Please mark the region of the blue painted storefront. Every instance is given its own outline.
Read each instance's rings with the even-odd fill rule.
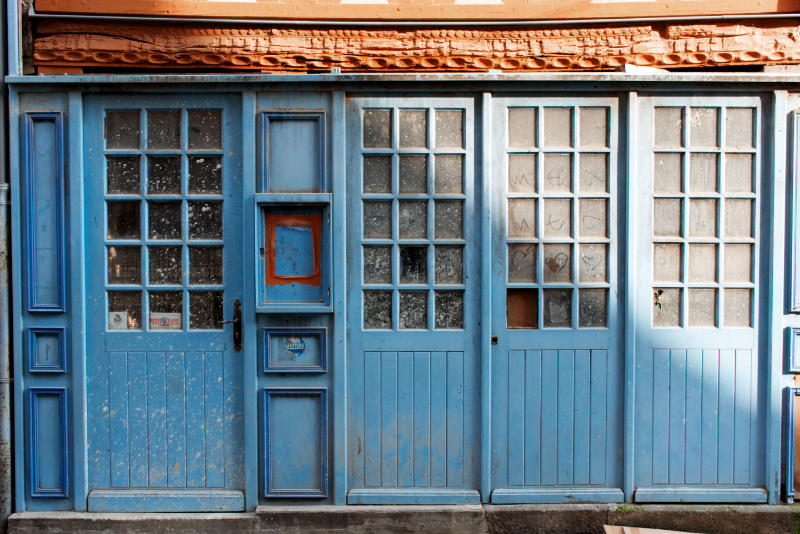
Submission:
[[[599,74],[570,76],[191,76],[10,78],[16,501],[17,510],[158,511],[248,510],[268,504],[425,504],[585,502],[778,502],[781,496],[781,414],[786,328],[800,324],[792,312],[791,110],[799,103],[776,76],[650,77]]]

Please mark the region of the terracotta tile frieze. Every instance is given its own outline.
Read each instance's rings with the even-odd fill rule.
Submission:
[[[121,24],[51,21],[39,24],[34,44],[33,60],[36,65],[53,66],[183,69],[239,69],[280,72],[293,71],[326,71],[338,66],[343,72],[386,71],[547,71],[612,69],[627,64],[662,68],[789,63],[800,62],[800,19],[771,22],[749,20],[724,24],[634,24],[610,27],[588,26],[581,27],[477,30],[473,29],[417,29],[401,30],[217,27],[182,24]]]

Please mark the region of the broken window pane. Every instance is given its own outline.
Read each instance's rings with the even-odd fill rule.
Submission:
[[[584,194],[591,193],[604,193],[608,192],[607,178],[608,170],[608,158],[607,154],[591,154],[585,153],[580,155],[579,191]]]
[[[463,148],[463,110],[454,110],[436,109],[436,148]]]
[[[392,291],[363,291],[363,297],[364,301],[363,305],[364,323],[364,329],[392,329]]]
[[[140,146],[140,115],[139,111],[106,111],[105,126],[106,145],[108,149],[138,149]]]
[[[188,118],[188,145],[189,149],[222,149],[222,110],[204,109],[190,110],[187,112]]]
[[[182,247],[178,246],[174,246],[154,247],[152,246],[148,248],[149,260],[149,284],[160,285],[173,284],[177,285],[182,283]]]
[[[717,191],[717,176],[718,154],[694,153],[690,155],[690,191],[693,193],[708,193]]]
[[[572,289],[543,289],[543,325],[545,328],[568,327],[572,327]]]
[[[654,243],[654,257],[653,261],[654,281],[661,282],[680,282],[682,269],[681,245],[669,243]]]
[[[365,109],[363,112],[363,144],[365,148],[391,148],[391,135],[392,127],[391,109]]]
[[[508,191],[511,193],[532,193],[536,192],[536,156],[532,154],[509,154],[508,159],[509,164]]]
[[[423,284],[427,283],[427,246],[400,246],[400,284]]]
[[[363,201],[363,208],[364,211],[363,230],[365,238],[381,238],[390,239],[392,236],[392,206],[391,202],[375,202]]]
[[[182,239],[182,227],[181,206],[181,202],[158,202],[148,201],[149,215],[149,238],[158,240],[173,239]]]
[[[509,237],[536,237],[536,201],[532,199],[508,199],[508,231]]]
[[[548,238],[567,238],[571,236],[572,232],[572,224],[571,199],[544,199],[543,211],[544,219],[544,236]]]
[[[748,149],[754,146],[754,108],[726,108],[726,147],[740,149]]]
[[[654,208],[653,215],[654,219],[653,226],[653,231],[655,236],[681,237],[681,199],[666,199],[658,198],[654,200]]]
[[[223,235],[222,202],[189,202],[189,239],[222,239]]]
[[[182,329],[182,312],[183,292],[149,292],[149,330],[178,330]]]
[[[655,153],[654,178],[654,191],[657,193],[680,193],[682,190],[681,178],[683,173],[682,162],[683,155],[675,153]]]
[[[691,237],[704,237],[709,238],[717,236],[717,200],[713,199],[689,199],[689,228],[688,235]]]
[[[679,327],[681,323],[681,290],[678,288],[653,288],[653,326],[658,327]]]
[[[543,281],[546,283],[551,282],[570,282],[572,279],[571,273],[572,269],[571,264],[571,244],[545,244],[543,247]]]
[[[154,195],[165,194],[181,194],[181,156],[147,156],[148,170],[148,194]]]
[[[463,291],[435,291],[435,328],[440,329],[459,329],[463,328]]]
[[[725,238],[749,238],[753,236],[752,225],[752,201],[747,199],[726,199],[725,204]]]
[[[222,194],[223,190],[222,179],[222,158],[218,156],[199,156],[195,157],[189,157],[189,173],[188,188],[190,194]]]
[[[463,155],[445,155],[439,154],[435,156],[435,190],[436,194],[463,194]]]
[[[417,193],[426,194],[428,191],[428,173],[427,156],[423,155],[399,155],[399,192],[402,194],[412,194]]]
[[[141,284],[141,247],[120,247],[110,246],[107,251],[108,253],[108,284]]]
[[[751,289],[725,289],[723,293],[724,295],[724,327],[751,327]]]
[[[572,172],[572,157],[568,154],[544,154],[543,168],[544,172],[543,189],[545,193],[567,193],[571,192]]]
[[[579,251],[580,251],[578,268],[580,282],[607,282],[607,245],[603,244],[579,244]]]
[[[423,109],[399,109],[399,146],[402,148],[423,148],[427,147],[427,132],[428,128],[427,121],[427,111]]]
[[[579,204],[579,228],[581,237],[608,237],[607,224],[607,201],[604,199],[580,199]]]
[[[508,108],[509,147],[531,148],[536,146],[536,108]]]
[[[579,114],[580,124],[580,147],[608,147],[608,126],[607,122],[608,108],[580,108]]]
[[[189,284],[223,284],[223,247],[189,247]]]
[[[399,329],[427,329],[427,319],[428,297],[426,291],[399,291]]]
[[[690,138],[692,147],[718,147],[718,108],[695,107],[690,109]]]
[[[683,112],[682,108],[677,108],[657,107],[654,112],[655,142],[655,147],[679,147],[683,146],[682,140],[683,118]]]
[[[108,217],[108,231],[107,235],[108,239],[140,239],[140,214],[138,201],[131,202],[127,202],[107,201]]]
[[[141,325],[142,310],[141,299],[142,294],[141,291],[120,292],[108,291],[108,329],[113,330],[140,329]]]
[[[435,235],[436,239],[459,239],[463,237],[463,215],[462,202],[455,200],[435,200]]]
[[[507,328],[512,329],[534,329],[538,328],[538,289],[507,289],[506,301],[507,315]]]
[[[392,283],[392,262],[391,258],[392,246],[363,246],[364,257],[363,257],[364,283],[383,283],[388,284]]]
[[[512,283],[536,283],[537,278],[536,267],[536,244],[508,244],[508,281]]]
[[[689,288],[688,293],[689,306],[688,315],[688,322],[690,327],[714,327],[716,324],[716,289],[701,289]]]
[[[716,245],[710,244],[688,244],[689,261],[688,270],[688,280],[691,282],[712,282],[716,281],[717,254]]]
[[[181,110],[148,110],[147,114],[148,124],[148,148],[153,149],[181,149],[180,140]]]
[[[435,246],[435,284],[459,284],[463,283],[463,246],[441,245]]]
[[[107,156],[107,194],[140,194],[140,160],[139,156]]]
[[[363,155],[363,193],[392,193],[392,157],[387,155],[381,156]]]
[[[578,294],[579,300],[579,327],[605,327],[607,324],[607,289],[580,289]]]
[[[543,145],[547,147],[572,147],[572,108],[545,107],[543,110]]]
[[[399,201],[399,239],[425,239],[427,235],[427,201]]]

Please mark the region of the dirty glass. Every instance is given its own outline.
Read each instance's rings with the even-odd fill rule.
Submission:
[[[689,117],[690,147],[718,147],[718,108],[702,107],[694,107],[690,109]]]
[[[379,283],[392,284],[392,261],[391,256],[392,250],[392,246],[363,246],[363,254],[364,283]]]
[[[536,146],[536,108],[508,108],[509,147],[531,148]]]
[[[423,155],[399,155],[399,192],[402,194],[426,194],[428,191],[428,171],[427,156]]]
[[[147,145],[149,149],[181,149],[180,139],[181,129],[181,110],[148,110],[147,115],[148,124],[147,133],[148,142]]]
[[[399,239],[425,239],[427,235],[427,201],[398,201],[399,211]]]
[[[218,156],[194,156],[188,158],[189,168],[188,189],[190,194],[213,194],[217,195],[222,194],[223,190],[222,177],[222,158]]]
[[[148,170],[148,194],[153,195],[160,195],[169,194],[180,195],[181,191],[181,156],[147,156]]]
[[[537,247],[535,244],[508,244],[508,281],[511,283],[536,283],[537,279],[536,265]]]
[[[546,283],[560,282],[567,283],[571,282],[572,278],[571,274],[572,270],[572,246],[569,244],[545,244],[543,247],[543,281]]]
[[[548,147],[572,147],[572,108],[545,107],[542,112],[543,116],[543,146]]]
[[[109,329],[115,330],[136,329],[141,329],[142,307],[141,299],[142,295],[141,291],[131,291],[127,292],[115,291],[108,291]]]
[[[608,154],[602,154],[582,153],[579,160],[580,164],[579,177],[579,192],[583,194],[592,193],[608,193],[607,181],[608,171]]]
[[[428,300],[427,291],[399,291],[399,329],[428,329],[427,316]]]
[[[160,314],[173,314],[177,315],[182,314],[182,309],[183,293],[178,291],[160,292],[149,292],[150,329],[161,329],[169,326],[170,322],[163,322],[153,317],[153,313]],[[182,328],[180,317],[172,317],[173,320],[177,320],[177,324],[171,323],[172,327],[178,329]]]
[[[704,289],[688,288],[688,323],[690,327],[714,327],[716,324],[716,289]]]
[[[580,144],[581,148],[585,148],[596,147],[600,148],[608,146],[608,120],[607,118],[608,112],[607,108],[580,108],[579,114]]]
[[[107,250],[108,258],[108,284],[141,284],[141,246],[129,247],[109,246]]]
[[[223,247],[189,247],[189,284],[223,284]]]
[[[434,161],[435,165],[435,190],[436,194],[463,194],[463,155],[451,155],[437,154]]]
[[[392,144],[391,140],[392,124],[391,109],[365,109],[363,112],[363,144],[365,148],[391,148]]]
[[[189,292],[189,327],[192,329],[222,329],[223,313],[223,293],[220,291]]]
[[[608,245],[604,244],[579,244],[579,260],[578,264],[579,278],[579,282],[583,283],[588,282],[607,282],[607,253]]]
[[[572,289],[543,289],[543,326],[547,328],[568,327],[572,327]]]
[[[206,109],[200,109],[187,111],[188,121],[188,147],[190,150],[199,149],[222,149],[222,110]]]
[[[427,147],[427,133],[428,129],[427,120],[427,111],[423,109],[399,109],[399,146],[402,148],[423,148]]]
[[[725,193],[749,193],[753,192],[753,160],[754,158],[752,154],[725,154]]]
[[[571,185],[572,179],[572,159],[570,154],[544,154],[543,157],[543,193],[570,193],[572,189]]]
[[[752,201],[747,199],[727,199],[725,203],[725,238],[749,238],[753,236],[752,229]]]
[[[222,202],[196,202],[188,201],[189,237],[190,240],[203,239],[222,239],[223,235]]]
[[[140,156],[107,156],[107,194],[140,194]]]
[[[363,291],[363,301],[364,329],[392,329],[392,291]]]
[[[459,284],[463,283],[463,246],[455,245],[437,245],[435,248],[435,284]]]
[[[725,125],[726,135],[725,147],[739,149],[749,149],[754,147],[754,108],[726,108],[726,115]]]
[[[681,199],[668,199],[656,198],[654,200],[653,221],[654,235],[658,236],[681,237]]]
[[[105,126],[106,145],[108,149],[138,149],[140,146],[140,115],[139,111],[106,111]]]
[[[572,218],[571,205],[572,201],[569,199],[543,199],[543,206],[544,228],[544,236],[548,238],[569,238],[572,234]]]
[[[718,191],[717,182],[717,167],[718,155],[705,153],[692,153],[690,157],[690,169],[689,173],[690,179],[690,192],[695,193],[712,193]]]
[[[655,146],[670,148],[683,146],[682,138],[683,122],[683,109],[676,107],[659,107],[654,109]]]
[[[536,156],[531,154],[510,154],[508,157],[509,170],[508,183],[508,191],[511,193],[536,193]]]
[[[751,295],[752,293],[750,289],[726,289],[723,291],[724,299],[724,327],[751,327]]]
[[[148,248],[149,262],[149,283],[155,285],[164,285],[171,284],[178,285],[182,283],[182,247],[178,246],[152,246]]]
[[[182,239],[182,227],[181,206],[181,202],[158,202],[148,201],[149,238],[155,240]]]
[[[698,199],[694,198],[689,200],[689,207],[688,236],[693,237],[712,238],[717,236],[717,200],[713,199]]]
[[[653,276],[654,281],[659,282],[680,282],[682,269],[681,244],[654,243]]]
[[[459,239],[463,237],[463,211],[462,202],[457,200],[437,200],[435,202],[435,235],[436,239]]]
[[[679,193],[683,190],[681,180],[683,172],[682,167],[682,161],[683,155],[676,153],[656,153],[654,156],[654,191],[657,193]]]
[[[580,199],[579,204],[579,233],[581,237],[607,237],[607,201],[604,199]]]
[[[108,231],[107,235],[108,239],[140,239],[140,203],[137,201],[107,201],[108,219]]]
[[[653,326],[658,327],[679,327],[681,324],[681,289],[677,288],[653,288]]]
[[[440,329],[459,329],[463,328],[463,316],[464,312],[463,307],[463,291],[441,291],[437,290],[435,293],[435,328]]]
[[[748,244],[726,244],[724,247],[724,266],[723,281],[726,283],[748,283],[752,282],[752,245]]]
[[[580,289],[578,295],[579,304],[578,311],[579,327],[605,327],[607,324],[607,289]]]
[[[399,252],[400,256],[400,284],[426,284],[428,271],[427,266],[427,258],[428,254],[426,246],[401,246]]]
[[[374,155],[363,155],[363,193],[392,193],[392,157],[387,155],[378,156]]]
[[[713,244],[688,244],[688,282],[712,282],[716,281],[717,253],[717,246]]]
[[[536,237],[536,201],[533,199],[508,199],[508,229],[509,237]]]
[[[538,328],[538,289],[518,288],[508,288],[506,298],[507,328],[512,329],[534,329]]]
[[[364,201],[363,206],[364,213],[363,222],[364,238],[383,238],[390,239],[392,236],[392,202],[376,202]]]
[[[463,111],[455,109],[450,110],[444,109],[437,109],[435,114],[436,118],[436,149],[449,148],[463,148]]]

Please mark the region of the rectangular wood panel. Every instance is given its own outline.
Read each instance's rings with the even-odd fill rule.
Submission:
[[[69,467],[68,444],[67,393],[65,388],[37,388],[28,389],[28,466],[30,478],[29,492],[31,497],[38,498],[68,497],[69,492],[68,471]]]

